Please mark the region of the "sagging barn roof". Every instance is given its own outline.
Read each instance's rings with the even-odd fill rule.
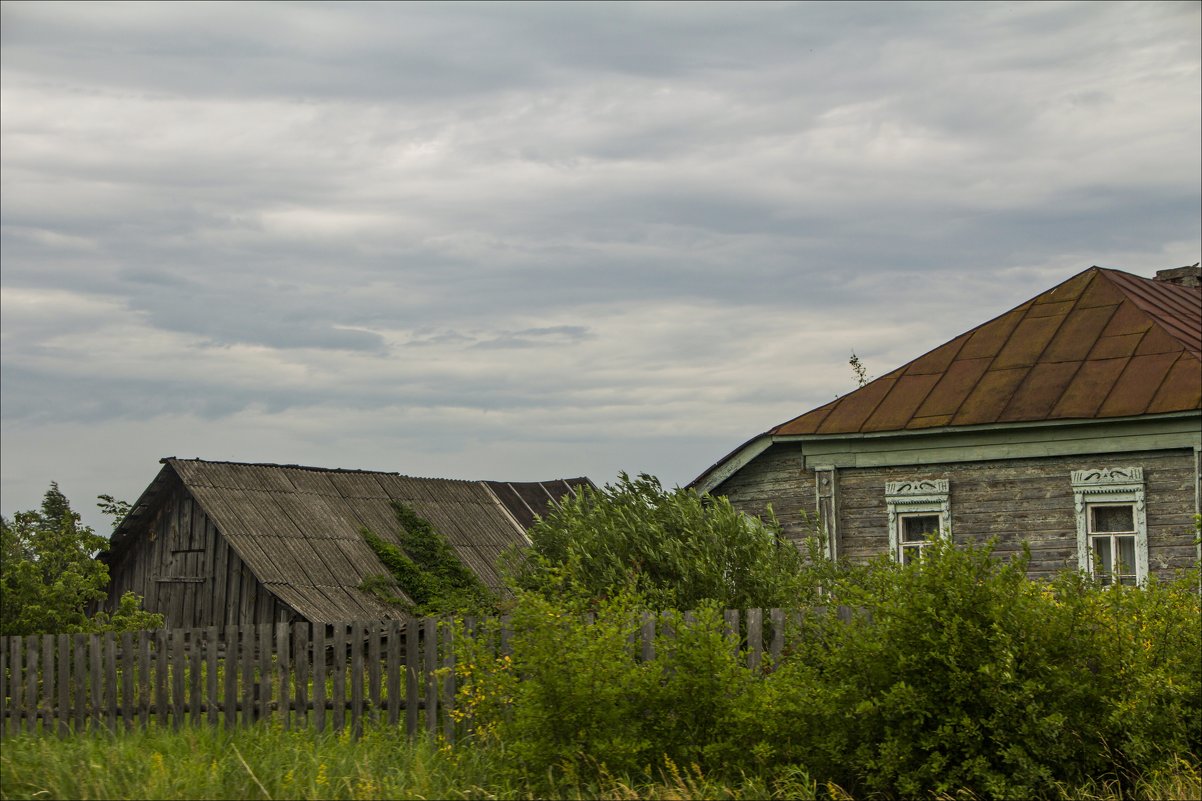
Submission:
[[[771,429],[770,434],[845,434],[1029,421],[1105,418],[1186,411],[1202,408],[1202,290],[1094,266],[855,391]]]
[[[397,500],[410,506],[446,537],[458,556],[490,589],[500,589],[502,582],[496,567],[497,557],[508,547],[528,544],[523,523],[584,483],[592,485],[587,478],[497,485],[503,493],[484,482],[409,477],[394,473],[325,469],[292,465],[250,464],[166,458],[160,473],[113,534],[109,553],[117,553],[146,528],[162,497],[181,482],[257,579],[273,594],[312,622],[395,617],[400,614],[358,588],[363,579],[386,572],[360,532],[365,527],[388,541],[398,543],[399,524],[391,504]]]

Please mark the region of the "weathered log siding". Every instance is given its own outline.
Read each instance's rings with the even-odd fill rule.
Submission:
[[[170,492],[147,526],[110,567],[110,595],[105,607],[111,610],[124,592],[132,591],[142,596],[146,610],[165,615],[170,628],[288,622],[299,618],[289,606],[281,602],[258,581],[181,483]]]
[[[800,450],[796,446],[776,445],[744,467],[715,489],[714,494],[727,496],[734,506],[744,513],[755,516],[763,516],[770,503],[786,537],[795,541],[814,534],[816,523],[816,492],[813,472],[803,472]]]
[[[906,479],[949,479],[953,536],[956,542],[982,543],[996,536],[1000,555],[1016,554],[1024,541],[1031,548],[1031,577],[1047,577],[1063,567],[1076,567],[1076,516],[1070,474],[1072,470],[1103,467],[1141,466],[1145,475],[1150,571],[1161,575],[1191,565],[1196,558],[1192,519],[1195,507],[1195,454],[1189,449],[1088,456],[1051,457],[897,467],[851,468],[839,469],[839,552],[843,558],[860,561],[888,552],[888,540],[885,482]],[[798,538],[813,530],[802,523],[806,515],[813,516],[816,508],[814,471],[803,469],[799,447],[777,445],[750,463],[716,489],[714,493],[727,495],[740,510],[758,515],[770,502],[791,537]]]

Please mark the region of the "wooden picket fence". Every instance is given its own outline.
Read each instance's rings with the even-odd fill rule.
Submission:
[[[115,633],[13,636],[0,638],[0,736],[37,732],[65,736],[86,731],[115,731],[138,727],[243,726],[258,722],[276,722],[285,729],[309,727],[361,735],[365,725],[401,726],[410,737],[423,729],[453,741],[471,722],[454,720],[455,686],[453,628],[438,618],[412,618],[401,621],[358,621],[328,625],[273,624]],[[726,610],[725,629],[753,671],[775,662],[785,646],[785,610]],[[493,631],[497,653],[508,653],[512,631],[507,617],[491,628],[469,619],[461,632]],[[635,644],[643,660],[654,659],[658,616],[646,615]],[[851,611],[840,607],[838,616],[849,620]]]

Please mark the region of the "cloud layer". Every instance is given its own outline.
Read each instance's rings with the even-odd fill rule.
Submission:
[[[879,374],[1094,263],[1142,273],[1198,261],[1200,230],[1200,13],[1197,4],[226,4],[4,4],[1,82],[3,513],[32,506],[52,478],[82,507],[98,492],[136,496],[165,455],[307,463],[472,478],[532,479],[585,473],[602,482],[624,468],[684,483],[745,438],[851,389],[850,350]]]

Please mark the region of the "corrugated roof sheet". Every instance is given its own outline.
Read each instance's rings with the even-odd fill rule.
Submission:
[[[777,435],[867,433],[936,427],[1066,419],[1089,419],[1202,409],[1202,290],[1136,276],[1116,270],[1093,267],[857,390],[770,430]]]
[[[168,485],[163,474],[173,470],[250,570],[274,594],[312,622],[399,617],[399,613],[357,588],[365,578],[384,573],[383,567],[360,533],[365,526],[389,542],[398,543],[399,524],[390,503],[405,502],[446,537],[460,559],[491,589],[500,589],[503,583],[496,566],[498,556],[509,546],[527,544],[524,527],[534,516],[513,499],[501,500],[493,488],[544,499],[539,511],[588,478],[511,484],[407,477],[399,474],[263,464],[249,464],[166,458],[164,470],[139,501],[138,507],[150,503],[149,496]],[[117,548],[129,533],[119,528],[112,541]]]

